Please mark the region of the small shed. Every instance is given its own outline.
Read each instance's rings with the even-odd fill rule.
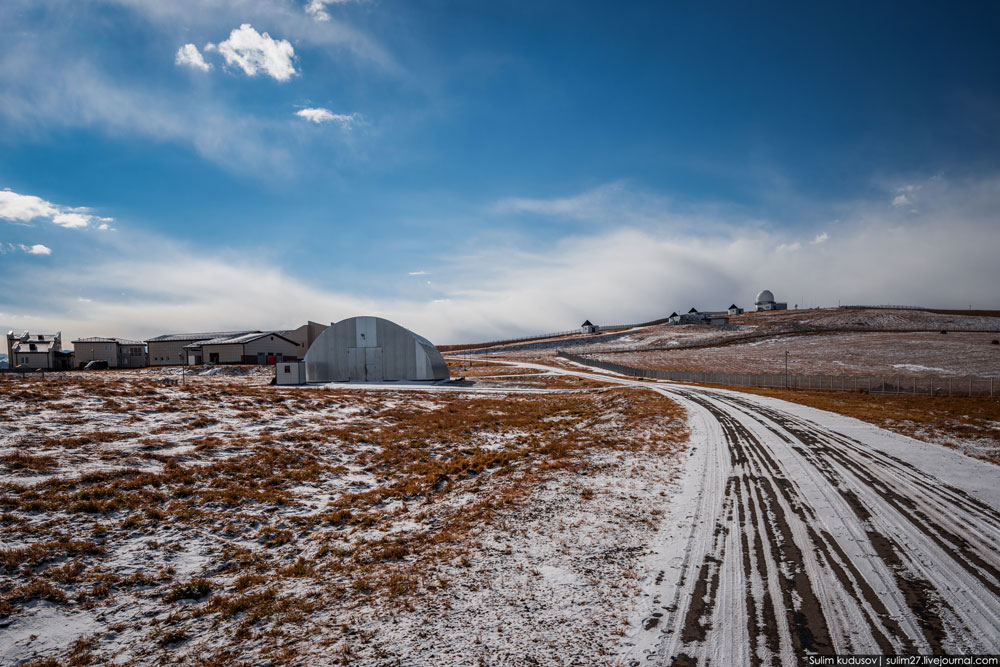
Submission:
[[[581,326],[581,333],[588,334],[594,334],[599,333],[600,329],[599,325],[594,325],[588,318]]]
[[[744,313],[744,309],[733,304],[728,308],[728,313],[730,316],[739,315]]]
[[[276,364],[275,369],[276,385],[301,385],[306,383],[305,361],[293,361],[291,362],[284,362]]]

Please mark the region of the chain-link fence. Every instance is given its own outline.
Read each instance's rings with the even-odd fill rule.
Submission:
[[[900,394],[954,396],[996,396],[1000,391],[1000,378],[976,376],[922,376],[876,375],[863,376],[845,375],[758,374],[748,373],[717,373],[637,368],[594,359],[559,351],[558,356],[580,364],[634,377],[668,380],[720,385],[811,390],[865,392],[875,394]]]

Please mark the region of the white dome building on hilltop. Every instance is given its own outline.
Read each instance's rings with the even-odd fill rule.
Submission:
[[[755,305],[757,311],[787,310],[787,302],[776,302],[773,293],[769,290],[765,289],[758,293],[755,299]]]

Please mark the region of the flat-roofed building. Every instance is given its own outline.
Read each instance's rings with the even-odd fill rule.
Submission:
[[[77,367],[81,368],[91,361],[106,361],[110,368],[142,368],[148,366],[148,359],[145,342],[108,337],[89,337],[72,341],[74,346],[75,360]]]

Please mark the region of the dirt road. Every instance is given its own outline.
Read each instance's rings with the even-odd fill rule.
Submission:
[[[666,518],[648,561],[644,594],[621,651],[622,664],[796,665],[809,653],[998,653],[1000,645],[1000,469],[939,446],[922,443],[844,417],[769,398],[689,386],[658,384],[655,389],[688,407],[692,431],[691,454],[675,496],[667,500]],[[617,377],[611,382],[635,384],[632,380]]]

